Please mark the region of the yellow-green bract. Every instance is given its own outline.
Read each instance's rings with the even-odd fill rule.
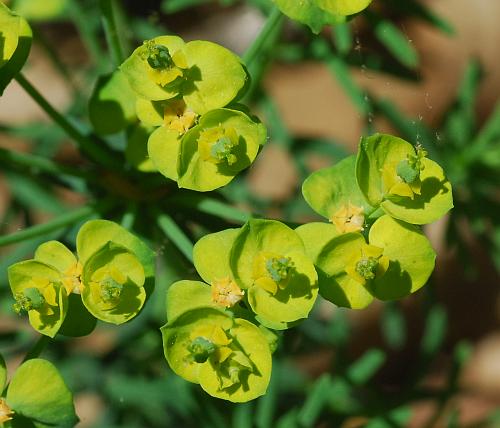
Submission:
[[[293,19],[308,25],[314,33],[319,33],[324,26],[337,23],[344,22],[347,16],[355,14],[365,9],[373,0],[282,0],[273,0],[283,13]]]
[[[49,427],[73,427],[79,421],[75,413],[72,395],[55,367],[48,361],[41,359],[32,359],[23,363],[15,372],[8,387],[5,398],[0,397],[0,407],[2,411],[0,415],[0,424],[5,423],[15,426],[26,426],[26,418],[32,426]],[[5,365],[1,356],[0,357],[0,392],[4,389],[6,377]]]
[[[58,241],[49,241],[39,246],[33,259],[14,264],[8,270],[9,282],[16,301],[14,307],[17,312],[27,311],[32,326],[42,334],[53,337],[59,332],[66,335],[77,336],[90,333],[95,325],[95,318],[115,324],[124,323],[138,314],[154,285],[154,254],[142,241],[114,222],[103,220],[91,220],[83,225],[77,235],[77,258],[68,248]]]
[[[338,233],[332,225],[321,223],[311,223],[298,227],[297,232],[303,239],[310,257],[314,259],[318,271],[320,295],[339,306],[360,309],[371,303],[374,297],[384,300],[390,300],[404,297],[420,289],[427,281],[434,268],[436,255],[429,241],[417,227],[384,215],[375,221],[370,229],[367,242],[362,234],[358,232]]]
[[[266,338],[259,328],[245,319],[233,318],[229,312],[209,307],[186,310],[161,328],[166,359],[174,372],[190,382],[199,383],[206,392],[215,397],[235,402],[246,402],[265,394],[270,380],[272,365],[271,351]]]
[[[28,56],[31,47],[32,33],[31,29],[25,19],[9,10],[3,3],[0,3],[0,96],[13,77],[20,71]]]
[[[235,99],[240,91],[244,88],[247,80],[247,74],[238,57],[225,48],[214,43],[206,41],[193,41],[186,43],[178,36],[161,36],[146,42],[135,50],[129,58],[122,64],[120,68],[128,79],[130,85],[139,97],[153,101],[157,101],[180,97],[184,100],[188,108],[198,114],[203,114],[211,110],[225,106]]]
[[[416,149],[409,143],[399,138],[382,134],[376,134],[362,139],[358,151],[356,167],[356,175],[359,188],[370,204],[376,207],[381,207],[386,213],[395,218],[414,224],[427,224],[439,219],[453,207],[453,201],[451,185],[440,166],[435,162],[427,158],[425,150],[421,148]]]

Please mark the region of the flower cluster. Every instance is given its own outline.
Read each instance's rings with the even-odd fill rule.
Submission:
[[[290,0],[273,0],[275,4],[279,7],[281,11],[292,19],[308,25],[314,33],[319,33],[324,26],[344,22],[348,16],[358,13],[368,7],[372,0],[308,0],[304,1]]]
[[[303,242],[296,232],[280,222],[271,220],[251,220],[239,229],[230,229],[204,236],[195,245],[193,254],[195,267],[204,282],[194,281],[179,281],[169,288],[167,299],[167,313],[170,321],[162,328],[166,357],[173,370],[186,379],[198,383],[211,395],[233,401],[248,401],[264,393],[269,381],[271,369],[270,355],[276,338],[268,329],[283,330],[306,318],[311,310],[318,294],[317,275],[312,262],[306,253]]]
[[[451,186],[438,164],[426,157],[427,153],[420,147],[414,147],[404,140],[388,135],[377,134],[362,140],[357,154],[347,158],[333,166],[313,173],[303,184],[303,195],[313,209],[333,223],[312,223],[300,226],[297,231],[304,241],[308,252],[318,269],[320,294],[337,305],[353,308],[362,308],[368,305],[375,297],[384,300],[401,298],[421,288],[433,271],[436,254],[418,226],[437,220],[453,207]]]
[[[18,313],[26,312],[33,327],[42,334],[53,337],[59,332],[69,336],[88,334],[83,325],[85,320],[90,331],[95,324],[95,318],[115,324],[121,324],[136,316],[141,309],[146,299],[147,289],[152,287],[154,279],[154,254],[144,243],[117,224],[106,220],[91,220],[83,225],[77,235],[77,257],[63,244],[57,241],[49,241],[38,247],[32,260],[23,261],[10,266],[8,272],[9,282],[15,301],[13,308]]]
[[[58,371],[50,362],[42,359],[30,359],[19,366],[13,375],[8,385],[5,397],[0,396],[0,425],[4,427],[31,426],[41,426],[66,427],[75,426],[78,421],[75,411],[72,395]],[[4,391],[7,379],[7,373],[3,357],[0,355],[0,394]]]
[[[247,108],[236,101],[244,95],[248,85],[248,75],[239,58],[224,47],[208,41],[193,41],[186,43],[178,36],[163,36],[147,41],[135,50],[116,72],[100,80],[90,102],[90,116],[97,132],[102,134],[118,132],[131,123],[126,154],[129,161],[139,169],[145,171],[158,171],[166,177],[177,182],[180,187],[200,191],[209,191],[228,184],[236,174],[249,166],[255,159],[261,147],[266,141],[266,129],[256,118],[248,114]]]
[[[315,172],[304,182],[303,193],[306,200],[318,213],[329,219],[331,223],[307,223],[293,230],[278,221],[258,219],[251,220],[239,229],[229,229],[206,235],[195,244],[193,254],[195,268],[203,281],[178,281],[169,288],[167,295],[168,323],[162,328],[165,354],[172,369],[187,380],[198,383],[211,395],[233,401],[247,401],[265,393],[271,367],[268,361],[275,339],[270,330],[282,330],[294,326],[309,315],[318,293],[338,306],[363,309],[376,298],[384,300],[401,298],[421,288],[427,281],[434,268],[435,252],[417,225],[432,222],[446,213],[453,205],[450,183],[446,179],[441,168],[427,157],[424,150],[392,136],[376,134],[361,141],[358,154],[347,158],[332,167]],[[254,341],[246,341],[238,336],[245,326]]]

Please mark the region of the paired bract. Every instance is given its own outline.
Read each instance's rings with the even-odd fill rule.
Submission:
[[[16,302],[13,307],[17,313],[27,312],[32,326],[42,334],[53,337],[59,332],[72,337],[87,334],[95,327],[95,318],[115,324],[120,324],[128,321],[139,313],[154,284],[154,254],[142,241],[115,223],[104,220],[91,220],[83,225],[77,234],[77,250],[78,258],[63,244],[57,241],[49,241],[39,246],[32,260],[23,261],[10,266],[8,270],[9,283]]]
[[[208,41],[193,41],[186,43],[178,36],[162,36],[144,42],[114,73],[100,78],[89,104],[90,118],[97,133],[104,135],[115,133],[127,128],[128,140],[126,155],[128,162],[143,171],[158,171],[166,177],[177,182],[180,187],[200,191],[209,191],[228,184],[237,174],[253,162],[266,139],[266,129],[257,119],[249,114],[247,108],[235,102],[243,96],[248,86],[248,75],[239,58],[224,47]]]

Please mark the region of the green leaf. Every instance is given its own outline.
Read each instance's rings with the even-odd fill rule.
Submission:
[[[350,382],[355,385],[362,385],[368,382],[382,366],[386,360],[386,356],[384,352],[378,349],[372,349],[367,351],[364,355],[351,365],[347,371],[347,376]]]
[[[196,308],[212,306],[211,289],[209,285],[199,281],[182,280],[174,283],[168,288],[166,302],[167,320],[172,320],[178,317],[185,312]]]
[[[420,172],[421,188],[421,195],[416,194],[413,199],[406,197],[392,200],[390,199],[384,200],[381,205],[385,212],[398,219],[414,224],[426,224],[431,223],[444,216],[447,212],[453,208],[453,197],[451,184],[445,176],[442,168],[435,162],[429,159],[423,159],[424,170]]]
[[[434,268],[436,255],[429,241],[417,227],[392,218],[385,214],[375,222],[369,231],[369,244],[383,248],[383,256],[387,256],[390,261],[387,272],[381,277],[377,277],[367,284],[372,294],[382,300],[398,299],[416,291],[425,285]]]
[[[125,156],[127,161],[138,170],[144,172],[155,172],[156,169],[148,153],[148,140],[153,130],[152,129],[141,124],[138,124],[128,131],[127,147],[126,145]]]
[[[307,317],[317,297],[317,275],[311,260],[306,254],[304,245],[299,235],[287,226],[277,221],[269,220],[250,220],[241,229],[236,238],[230,253],[230,266],[235,280],[241,288],[247,289],[248,302],[262,324],[270,328],[287,328],[287,324]],[[274,260],[285,260],[288,266],[286,277],[278,281],[270,281],[271,275],[269,264]],[[275,289],[274,293],[266,288],[274,283]]]
[[[181,142],[180,156],[178,164],[178,187],[201,191],[210,191],[228,184],[238,172],[248,167],[254,160],[260,148],[266,142],[266,128],[260,123],[255,122],[241,111],[226,109],[211,110],[200,118],[199,124],[186,133]],[[231,140],[230,156],[234,157],[232,161],[218,160],[212,155],[213,147],[225,138],[228,139],[227,135],[234,135],[235,142]],[[202,152],[205,148],[207,153]]]
[[[101,76],[98,79],[89,102],[89,118],[95,131],[99,135],[105,135],[117,133],[123,130],[136,119],[136,114],[135,109],[137,96],[130,86],[126,77],[122,71],[118,70],[113,73]]]
[[[251,369],[244,374],[244,382],[240,384],[235,385],[225,388],[220,388],[220,375],[211,364],[206,363],[201,366],[199,374],[199,379],[201,387],[209,394],[215,397],[238,403],[247,402],[265,394],[270,380],[272,368],[272,361],[270,349],[266,338],[258,327],[248,321],[241,319],[235,319],[233,325],[229,331],[229,336],[233,338],[233,342],[237,344],[237,349],[241,350],[251,365]],[[236,359],[231,354],[228,359]],[[230,366],[231,361],[227,362]]]
[[[210,284],[216,279],[221,279],[232,276],[229,261],[231,248],[240,230],[241,229],[227,229],[220,232],[209,234],[197,241],[193,250],[193,256],[195,268],[204,281]]]
[[[142,241],[137,237],[119,225],[111,221],[105,220],[90,220],[81,227],[78,233],[76,241],[78,254],[80,262],[84,265],[91,256],[109,242],[115,243],[131,251],[140,261],[144,268],[144,272],[146,279],[154,277],[155,267],[155,253]]]
[[[0,390],[3,391],[7,380],[7,370],[5,361],[2,355],[0,353]]]
[[[42,310],[47,309],[48,303],[44,304],[41,312],[35,309],[29,310],[28,314],[31,326],[42,334],[52,337],[56,335],[67,313],[67,295],[65,289],[61,284],[61,273],[53,267],[44,263],[34,260],[27,260],[14,264],[8,268],[8,273],[9,283],[13,294],[22,293],[27,289],[37,288],[43,293],[46,287],[53,287],[55,295],[55,305],[50,306],[52,313]]]
[[[319,214],[330,220],[337,211],[351,204],[363,209],[364,213],[369,211],[373,208],[369,205],[358,187],[355,174],[356,156],[352,155],[344,159],[331,167],[319,170],[311,174],[304,182],[302,186],[302,193],[307,203]]]
[[[149,136],[147,147],[149,156],[155,168],[166,177],[173,180],[178,180],[177,166],[181,147],[181,141],[179,133],[175,130],[171,130],[165,127],[159,127]]]
[[[366,307],[373,301],[373,297],[366,287],[347,274],[345,268],[356,254],[361,252],[361,250],[366,243],[364,237],[358,233],[347,233],[338,236],[332,239],[323,247],[316,260],[316,265],[318,269],[318,273],[319,291],[322,297],[338,306],[356,309],[361,309]]]
[[[10,11],[3,3],[0,3],[0,97],[10,82],[21,69],[26,61],[30,50],[32,38],[32,31],[26,20]]]
[[[22,364],[16,371],[8,388],[6,399],[9,406],[18,414],[33,420],[35,424],[63,427],[73,427],[78,421],[74,407],[72,395],[56,368],[46,360],[38,359],[32,359]]]
[[[247,74],[238,57],[226,48],[211,42],[198,40],[187,43],[184,48],[189,68],[187,80],[182,89],[184,99],[188,107],[198,114],[203,114],[215,109],[224,107],[234,100],[246,83]]]
[[[49,241],[42,244],[37,248],[34,255],[34,259],[41,262],[56,268],[59,272],[64,274],[76,264],[77,260],[75,256],[65,245],[58,241],[52,240],[54,241]]]
[[[292,19],[300,22],[309,26],[312,31],[317,35],[325,25],[330,25],[345,21],[344,17],[333,14],[326,10],[321,8],[318,4],[318,0],[305,0],[301,1],[291,0],[273,0],[283,13]]]
[[[84,305],[92,315],[101,320],[115,324],[121,324],[130,320],[139,313],[146,299],[146,292],[143,286],[145,279],[143,266],[133,252],[113,242],[109,242],[96,252],[84,263],[82,277],[83,289],[81,294]],[[118,295],[109,296],[106,286],[114,288],[109,293],[118,290]]]
[[[409,155],[414,155],[415,151],[412,145],[404,140],[390,135],[380,134],[375,134],[371,136],[362,138],[358,151],[356,167],[356,175],[359,187],[361,191],[372,206],[377,206],[385,199],[385,193],[382,175],[383,168],[389,165],[396,165]]]
[[[408,39],[406,35],[398,28],[388,20],[380,18],[374,14],[369,14],[373,18],[374,32],[376,37],[389,51],[397,60],[407,67],[412,68],[416,68],[419,63],[418,53],[412,43]]]
[[[95,329],[97,320],[87,309],[83,303],[80,295],[72,293],[68,297],[68,309],[67,314],[58,332],[60,334],[70,337],[80,337],[88,335]]]
[[[120,66],[120,70],[125,74],[132,89],[137,95],[146,99],[155,101],[169,99],[178,95],[179,91],[178,85],[174,85],[170,84],[163,87],[156,83],[149,74],[150,68],[147,62],[141,58],[141,52],[143,52],[143,46],[136,48],[129,58]],[[175,36],[163,36],[152,39],[153,43],[165,46],[169,51],[170,55],[174,55],[177,52],[182,50],[185,45],[183,40],[179,37]]]

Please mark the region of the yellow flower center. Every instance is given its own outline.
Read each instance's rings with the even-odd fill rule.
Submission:
[[[7,404],[4,398],[0,398],[0,424],[2,424],[7,421],[12,420],[12,417],[14,413],[11,409]]]
[[[198,151],[201,159],[216,164],[221,164],[225,163],[230,166],[236,163],[238,159],[235,153],[234,153],[239,143],[239,137],[234,128],[227,128],[220,126],[212,128],[206,129],[201,132],[198,141]]]
[[[62,281],[63,284],[66,289],[68,295],[74,291],[78,295],[81,291],[81,277],[83,268],[80,262],[77,262],[69,268],[64,274]]]
[[[164,123],[166,128],[170,130],[174,130],[182,134],[186,133],[194,124],[196,120],[197,116],[193,111],[189,110],[183,100],[179,99],[180,100],[174,100],[167,103],[164,108]]]
[[[253,265],[253,271],[254,285],[259,286],[273,295],[277,293],[279,289],[285,289],[290,280],[293,267],[293,263],[291,259],[282,255],[265,252],[261,252],[254,258]]]
[[[348,262],[345,269],[346,273],[353,279],[363,285],[368,281],[372,280],[385,274],[388,268],[390,261],[388,257],[383,255],[383,249],[372,245],[364,244],[360,251],[355,254]]]
[[[228,277],[221,279],[217,279],[213,281],[211,289],[212,295],[211,293],[212,301],[218,305],[225,307],[231,307],[238,303],[242,299],[244,295],[244,291],[239,288],[237,284]]]
[[[54,308],[58,306],[57,297],[56,285],[47,279],[37,278],[32,278],[27,286],[20,292],[14,295],[16,302],[13,306],[14,311],[18,313],[27,312],[34,310],[38,312],[42,315],[52,315],[56,312]]]
[[[356,232],[364,230],[364,220],[365,220],[363,208],[352,204],[349,202],[348,204],[341,207],[338,211],[334,213],[330,220],[336,227],[340,233]]]

